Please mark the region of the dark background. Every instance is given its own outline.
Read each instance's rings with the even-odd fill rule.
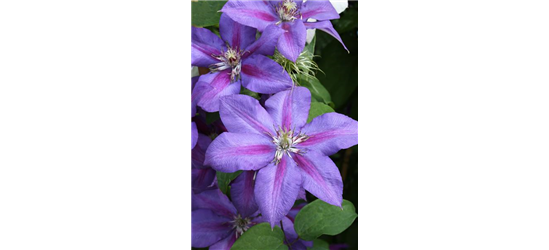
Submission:
[[[405,249],[416,247],[424,249],[516,247],[522,249],[535,245],[537,249],[546,237],[539,229],[546,213],[544,205],[547,195],[547,178],[546,169],[549,165],[549,114],[548,88],[549,84],[549,4],[544,1],[357,1],[357,65],[356,69],[357,87],[355,94],[362,131],[361,159],[360,244],[362,249]]]

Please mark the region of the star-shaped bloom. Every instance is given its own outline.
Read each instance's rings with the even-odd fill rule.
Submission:
[[[197,86],[207,84],[213,88],[204,94],[198,102],[198,106],[209,112],[215,112],[219,110],[219,98],[223,96],[240,93],[241,85],[252,91],[264,94],[271,94],[288,89],[294,85],[290,77],[279,64],[264,55],[273,55],[277,40],[283,31],[274,26],[266,30],[256,41],[256,29],[242,25],[234,21],[225,14],[221,14],[219,26],[220,38],[209,30],[204,28],[192,28],[192,34],[191,65],[210,68],[211,73],[200,76]]]
[[[306,29],[319,29],[329,34],[335,38],[346,48],[337,32],[333,27],[330,20],[335,19],[339,19],[339,14],[328,0],[309,0],[305,2],[297,0],[260,1],[246,0],[229,0],[220,11],[224,13],[234,20],[244,25],[256,28],[266,34],[275,30],[271,27],[273,24],[285,31],[283,35],[278,39],[277,48],[281,54],[291,61],[295,62],[297,58],[304,48],[307,36]]]
[[[254,171],[245,171],[236,178],[231,186],[231,193],[232,203],[219,189],[209,190],[196,194],[192,194],[192,246],[200,248],[209,246],[209,249],[224,249],[229,250],[236,240],[246,231],[252,226],[260,222],[262,217],[258,217],[257,206],[253,198],[253,183]]]
[[[205,164],[220,172],[234,172],[240,170],[258,170],[254,192],[261,214],[273,225],[285,216],[294,203],[302,187],[320,199],[332,205],[341,206],[343,184],[338,168],[328,156],[358,143],[358,122],[344,115],[336,113],[327,113],[313,119],[310,123],[306,123],[310,108],[311,94],[306,87],[296,87],[291,90],[279,92],[265,101],[265,110],[256,99],[245,95],[234,95],[223,97],[220,106],[220,117],[228,131],[219,135],[210,145],[206,153]]]

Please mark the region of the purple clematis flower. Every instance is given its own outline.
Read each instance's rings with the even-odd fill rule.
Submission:
[[[210,145],[206,153],[205,163],[220,172],[234,172],[238,170],[258,170],[254,193],[261,213],[272,226],[286,215],[294,203],[302,187],[320,199],[332,205],[341,206],[343,184],[338,168],[328,156],[358,143],[358,122],[344,115],[336,113],[327,113],[313,119],[310,123],[306,124],[310,106],[311,94],[306,87],[295,87],[294,89],[276,93],[265,102],[266,111],[255,98],[244,95],[233,95],[222,98],[220,109],[220,117],[228,131],[218,136]]]
[[[200,76],[197,86],[204,85],[209,85],[213,88],[204,94],[198,102],[198,106],[209,112],[215,112],[219,110],[219,98],[223,96],[240,93],[241,85],[252,91],[265,94],[276,93],[289,88],[294,85],[290,77],[279,64],[264,55],[273,55],[277,39],[284,32],[276,27],[266,30],[260,38],[256,41],[256,29],[242,25],[234,21],[225,14],[221,14],[219,32],[220,30],[221,39],[209,30],[204,28],[192,28],[192,36],[191,65],[210,68],[211,73]]]
[[[327,0],[309,0],[305,2],[298,0],[258,1],[243,0],[229,0],[224,6],[221,11],[237,22],[249,26],[253,27],[266,34],[275,29],[267,28],[274,24],[282,28],[286,32],[278,39],[277,48],[281,54],[291,61],[295,62],[297,58],[304,48],[306,40],[306,29],[319,29],[329,34],[338,40],[345,48],[348,51],[337,32],[333,27],[329,20],[334,19],[339,19],[339,15],[331,3]],[[311,19],[319,20],[316,22]]]
[[[229,250],[237,239],[252,226],[260,222],[262,217],[258,217],[257,206],[254,202],[252,193],[253,187],[253,171],[245,171],[235,179],[231,187],[231,192],[232,202],[218,189],[208,190],[198,194],[193,194],[192,199],[192,246],[201,248],[209,246],[209,250],[220,249],[224,249]],[[249,185],[251,185],[252,189],[248,191]]]
[[[192,171],[192,189],[194,193],[197,193],[214,188],[216,188],[215,182],[216,176],[216,171],[209,167],[204,165],[205,153],[207,149],[211,142],[211,140],[209,137],[202,134],[198,134],[197,144],[192,150],[192,157],[191,161]]]

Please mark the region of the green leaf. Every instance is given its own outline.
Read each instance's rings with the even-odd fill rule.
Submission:
[[[310,52],[311,55],[313,55],[315,50],[316,38],[316,34],[308,45],[307,43],[304,50]]]
[[[220,19],[221,13],[219,11],[224,5],[227,1],[191,1],[191,21],[193,26],[200,27],[204,27],[209,26],[218,25]]]
[[[220,117],[219,112],[211,112],[213,113],[207,112],[206,115],[206,123],[209,124],[210,124],[220,119]]]
[[[319,199],[318,199],[303,207],[295,218],[294,225],[294,229],[303,240],[313,240],[323,234],[330,235],[336,235],[342,232],[350,226],[357,217],[354,205],[350,202],[343,199],[342,208],[328,204]]]
[[[325,241],[320,239],[317,239],[313,240],[313,246],[312,248],[308,248],[308,250],[329,250],[329,244]]]
[[[217,177],[218,185],[220,190],[225,194],[227,194],[229,188],[228,187],[231,181],[238,177],[242,171],[237,171],[233,173],[226,173],[217,171],[216,173]]]
[[[311,105],[308,118],[307,123],[311,122],[314,118],[323,114],[331,112],[335,112],[331,107],[325,104],[318,102],[311,102]]]
[[[240,94],[247,95],[252,97],[258,100],[260,99],[260,98],[259,94],[250,90],[249,90],[242,86],[241,89]]]
[[[303,75],[298,75],[298,77],[297,77],[299,85],[308,88],[311,93],[311,96],[314,100],[328,104],[331,102],[331,98],[330,94],[322,84],[315,77],[311,77]]]
[[[276,225],[273,231],[269,223],[263,223],[255,225],[248,230],[240,237],[237,240],[232,246],[231,250],[247,250],[264,249],[283,250],[287,250],[288,248],[284,243],[284,234],[282,230]]]
[[[316,37],[315,54],[320,56],[314,59],[323,73],[315,75],[328,91],[334,104],[334,109],[337,110],[347,105],[350,97],[357,88],[358,84],[358,33],[357,35],[358,14],[356,2],[349,2],[349,8],[342,13],[340,20],[332,20],[333,25],[336,30],[349,51],[348,53],[343,47],[340,42],[325,32],[316,32]]]

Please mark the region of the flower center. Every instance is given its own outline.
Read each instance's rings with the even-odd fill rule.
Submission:
[[[291,157],[290,153],[301,153],[303,150],[295,148],[296,145],[302,142],[307,140],[309,138],[307,135],[299,133],[295,134],[293,130],[279,128],[276,132],[276,135],[272,137],[273,139],[273,143],[276,145],[277,149],[274,160],[272,160],[278,164],[285,153],[290,157]]]
[[[238,49],[234,49],[230,47],[225,51],[219,55],[213,55],[211,56],[221,62],[213,64],[209,67],[211,72],[217,72],[222,71],[227,69],[231,69],[231,83],[236,81],[240,79],[241,63],[241,58],[242,52]]]
[[[237,237],[241,236],[244,232],[248,230],[251,225],[251,218],[242,218],[240,214],[239,214],[235,216],[233,221],[231,221],[233,224],[233,228],[235,228],[236,233],[236,237]]]
[[[292,0],[285,0],[277,6],[275,8],[276,13],[279,15],[280,20],[277,24],[281,22],[288,22],[292,21],[296,19],[301,15],[298,11],[297,4]]]

